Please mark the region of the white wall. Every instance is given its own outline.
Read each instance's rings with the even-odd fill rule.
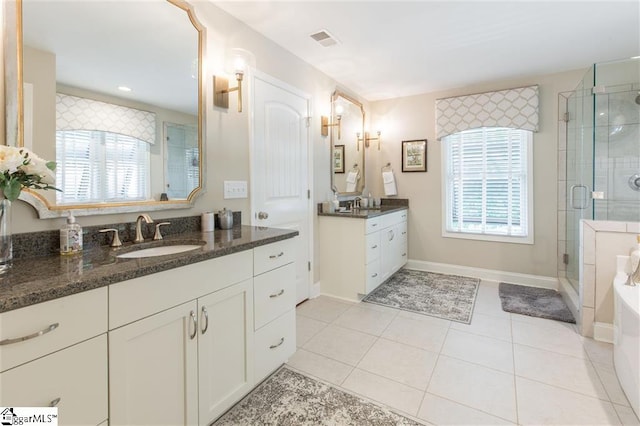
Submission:
[[[371,103],[373,128],[381,128],[383,132],[382,150],[372,159],[368,169],[377,171],[374,181],[369,183],[378,197],[382,192],[382,183],[379,171],[389,161],[395,172],[399,198],[410,198],[409,221],[409,258],[413,260],[450,264],[550,277],[557,277],[557,209],[558,169],[557,165],[558,93],[573,89],[584,73],[582,69],[558,74],[537,76],[513,80],[479,84],[458,89]],[[436,139],[435,118],[435,99],[531,85],[540,85],[540,131],[534,134],[534,245],[490,242],[442,237],[441,151],[440,144]],[[427,173],[401,173],[401,140],[427,139]]]

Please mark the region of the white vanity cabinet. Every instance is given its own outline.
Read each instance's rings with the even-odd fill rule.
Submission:
[[[59,424],[99,425],[108,418],[107,377],[107,288],[100,288],[0,314],[0,396],[0,406],[54,406],[58,407]]]
[[[251,389],[253,385],[252,355],[253,339],[253,309],[252,250],[226,256],[111,285],[109,294],[110,324],[109,339],[110,425],[153,424],[208,424]]]
[[[255,381],[258,383],[285,362],[296,351],[296,322],[295,318],[296,286],[295,250],[294,239],[289,239],[254,249],[254,307],[255,315],[254,320],[255,342],[254,358],[255,364]]]
[[[407,210],[397,211],[368,218],[346,217],[337,215],[319,216],[321,279],[322,293],[351,300],[359,300],[376,288],[407,262]]]

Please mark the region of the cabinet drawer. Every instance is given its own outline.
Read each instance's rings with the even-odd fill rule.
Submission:
[[[380,253],[380,232],[374,232],[366,235],[366,264],[367,264],[374,260],[379,259]]]
[[[399,223],[407,221],[407,217],[408,211],[406,210],[402,210],[397,212],[391,213],[381,216],[382,220],[382,227],[384,228],[395,225]]]
[[[290,263],[282,267],[260,275],[254,278],[254,311],[255,331],[289,310],[295,308],[295,263]]]
[[[254,275],[258,275],[268,271],[282,266],[295,260],[295,245],[299,238],[293,238],[262,246],[256,247],[254,250]]]
[[[58,413],[60,424],[71,425],[97,425],[106,420],[108,416],[107,403],[107,333],[28,363],[0,374],[0,406],[47,407],[57,401]]]
[[[373,217],[375,218],[367,219],[366,222],[365,229],[365,233],[368,234],[377,231],[382,228],[382,217]]]
[[[373,290],[379,286],[381,282],[381,272],[380,268],[381,264],[380,259],[377,259],[367,265],[366,269],[366,273],[365,290],[367,295]]]
[[[22,308],[0,314],[0,372],[8,369],[106,332],[107,326],[107,287],[103,287]],[[21,341],[20,339],[29,336],[34,337]]]
[[[255,332],[255,382],[259,382],[281,365],[295,352],[296,348],[295,335],[296,337],[295,310],[291,310],[279,317],[275,320]]]
[[[408,234],[407,233],[407,223],[405,222],[403,222],[398,225],[398,229],[400,240],[406,243],[407,241]]]

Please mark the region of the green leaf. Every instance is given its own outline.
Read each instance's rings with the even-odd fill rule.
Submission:
[[[4,189],[4,194],[6,198],[13,202],[19,197],[21,190],[22,185],[20,181],[15,179],[10,179]]]
[[[46,163],[46,167],[50,170],[54,172],[57,165],[58,164],[54,161],[50,161]]]

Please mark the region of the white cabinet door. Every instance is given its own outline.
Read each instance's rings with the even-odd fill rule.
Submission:
[[[390,226],[381,231],[381,265],[380,269],[381,273],[381,282],[385,281],[392,274],[397,263],[397,238],[398,240],[397,230],[394,226]]]
[[[207,425],[230,407],[253,387],[253,284],[251,279],[198,299],[199,325],[198,353],[199,357],[199,424]]]
[[[60,425],[96,425],[107,420],[107,338],[104,334],[7,371],[0,375],[0,406],[9,407],[14,406],[35,407],[57,406]]]
[[[197,313],[197,303],[192,301],[164,311],[109,332],[110,425],[137,425],[152,424],[193,425],[197,424],[198,418]]]

